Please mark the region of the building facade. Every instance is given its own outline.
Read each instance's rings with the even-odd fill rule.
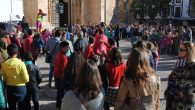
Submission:
[[[195,16],[194,5],[193,5],[195,1],[193,0],[172,0],[172,10],[171,14],[172,12],[172,17],[176,19],[186,20],[190,19],[194,19]]]
[[[101,22],[105,22],[107,24],[114,24],[118,23],[119,24],[130,23],[130,21],[133,21],[133,16],[131,16],[131,11],[130,13],[131,8],[131,4],[133,0],[23,0],[24,6],[24,12],[25,18],[27,22],[30,26],[34,27],[36,23],[36,17],[38,10],[38,9],[42,9],[44,13],[48,14],[44,18],[44,19],[43,23],[46,28],[49,27],[59,27],[57,26],[63,27],[64,25],[73,24],[96,24]],[[63,14],[58,13],[58,9],[59,3],[63,4],[64,12]]]

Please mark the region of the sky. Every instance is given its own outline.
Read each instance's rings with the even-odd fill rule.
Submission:
[[[12,1],[12,20],[18,20],[20,19],[16,18],[16,15],[19,15],[21,20],[23,16],[23,0],[5,0],[0,0],[0,22],[10,21],[8,20],[10,20],[11,10],[11,1]]]

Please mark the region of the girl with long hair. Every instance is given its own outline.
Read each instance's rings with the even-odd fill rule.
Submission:
[[[139,48],[134,48],[128,59],[127,70],[121,84],[115,106],[115,110],[121,110],[123,109],[126,104],[128,108],[128,109],[135,110],[158,110],[159,97],[160,89],[160,80],[158,76],[157,76],[155,72],[150,65],[149,60],[148,62],[149,57],[147,52],[143,49]]]
[[[104,101],[104,91],[102,88],[102,83],[99,71],[97,66],[95,62],[91,60],[86,60],[81,66],[78,77],[77,76],[76,86],[75,90],[71,91],[68,91],[65,95],[63,99],[62,106],[61,110],[101,110],[103,109]]]

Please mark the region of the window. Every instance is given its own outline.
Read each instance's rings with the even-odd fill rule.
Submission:
[[[181,7],[175,7],[175,17],[181,17]]]
[[[177,0],[174,2],[178,3],[181,3],[181,0]]]

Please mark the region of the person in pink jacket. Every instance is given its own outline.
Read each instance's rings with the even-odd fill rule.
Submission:
[[[104,31],[103,28],[99,28],[98,31],[98,33],[96,34],[94,46],[95,53],[100,56],[100,63],[103,63],[103,58],[106,54],[107,53],[107,49],[108,39],[106,35],[104,35]]]

